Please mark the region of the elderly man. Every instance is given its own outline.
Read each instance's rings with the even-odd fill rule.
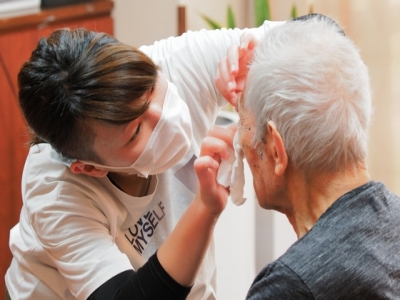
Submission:
[[[266,209],[273,209],[286,214],[299,239],[280,258],[265,267],[256,278],[248,293],[247,299],[400,299],[400,199],[386,188],[384,184],[372,181],[367,169],[367,133],[373,112],[368,71],[353,43],[332,19],[319,15],[310,15],[294,21],[289,21],[269,31],[256,48],[237,107],[240,118],[238,131],[239,143],[253,175],[253,183],[260,206]],[[221,62],[216,81],[222,94],[227,98],[233,99],[243,83],[244,65],[250,55],[240,48],[237,52],[230,50],[226,59]]]

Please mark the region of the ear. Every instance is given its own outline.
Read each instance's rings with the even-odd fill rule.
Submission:
[[[269,121],[267,125],[268,136],[267,137],[267,145],[270,149],[272,157],[275,163],[275,174],[279,176],[283,174],[287,168],[288,162],[288,158],[284,144],[282,138],[280,134],[277,130],[275,123],[273,121]]]
[[[108,173],[108,171],[101,169],[98,168],[92,165],[82,162],[78,160],[78,161],[75,162],[71,164],[70,169],[72,173],[77,174],[83,174],[94,177],[105,177]]]

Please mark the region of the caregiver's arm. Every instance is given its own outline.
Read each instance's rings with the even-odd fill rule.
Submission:
[[[229,158],[228,147],[232,147],[232,143],[234,132],[229,129],[216,127],[211,130],[209,135],[203,141],[199,158],[195,162],[194,166],[199,180],[199,191],[194,200],[180,220],[177,226],[163,246],[159,249],[158,256],[160,262],[168,273],[178,282],[183,285],[189,285],[193,284],[195,277],[210,243],[215,224],[220,214],[226,206],[228,195],[227,189],[217,183],[216,176],[221,158]]]
[[[225,188],[218,184],[216,178],[221,159],[229,156],[228,147],[232,147],[232,143],[234,132],[229,129],[221,128],[213,128],[208,136],[203,141],[199,158],[195,162],[194,167],[199,180],[200,189],[195,198],[182,216],[172,233],[160,248],[156,254],[152,256],[146,264],[135,272],[131,270],[120,273],[109,280],[96,290],[88,299],[92,300],[127,299],[153,299],[174,300],[185,299],[189,293],[210,243],[215,225],[227,202],[228,192]]]

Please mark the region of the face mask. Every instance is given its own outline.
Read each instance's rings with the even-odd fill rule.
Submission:
[[[155,127],[145,148],[142,153],[138,158],[131,166],[123,167],[113,167],[87,162],[88,164],[113,172],[117,172],[135,174],[146,178],[150,175],[160,174],[168,170],[180,161],[188,152],[191,146],[192,132],[190,113],[186,103],[182,100],[178,94],[176,86],[168,81],[168,87],[163,105],[161,117]]]

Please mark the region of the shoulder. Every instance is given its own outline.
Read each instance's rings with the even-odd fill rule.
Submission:
[[[399,201],[392,201],[388,198],[394,197],[383,185],[371,182],[350,192],[339,199],[330,207],[307,234],[300,239],[280,258],[280,262],[289,267],[294,273],[298,275],[315,297],[325,297],[329,295],[337,295],[340,299],[352,295],[354,299],[363,293],[370,293],[369,287],[373,285],[377,287],[382,285],[387,287],[392,272],[386,270],[395,270],[391,259],[399,253],[400,243],[392,236],[399,236],[400,230]]]
[[[246,299],[254,300],[265,299],[315,299],[300,277],[288,266],[278,259],[278,260],[266,266],[258,275],[255,279],[250,289]]]
[[[39,215],[46,211],[68,211],[72,206],[79,207],[90,207],[94,208],[96,204],[92,202],[101,198],[95,196],[100,194],[104,195],[105,191],[98,179],[84,175],[77,175],[72,173],[69,168],[67,163],[61,159],[51,146],[47,144],[40,144],[31,147],[26,162],[23,173],[22,184],[22,194],[25,208],[30,216]]]
[[[47,183],[47,181],[57,180],[61,180],[67,176],[71,173],[69,169],[70,162],[62,158],[49,144],[43,143],[41,144],[33,145],[30,149],[28,154],[24,168],[23,179],[23,184],[26,184],[32,182],[42,181],[43,183]]]

